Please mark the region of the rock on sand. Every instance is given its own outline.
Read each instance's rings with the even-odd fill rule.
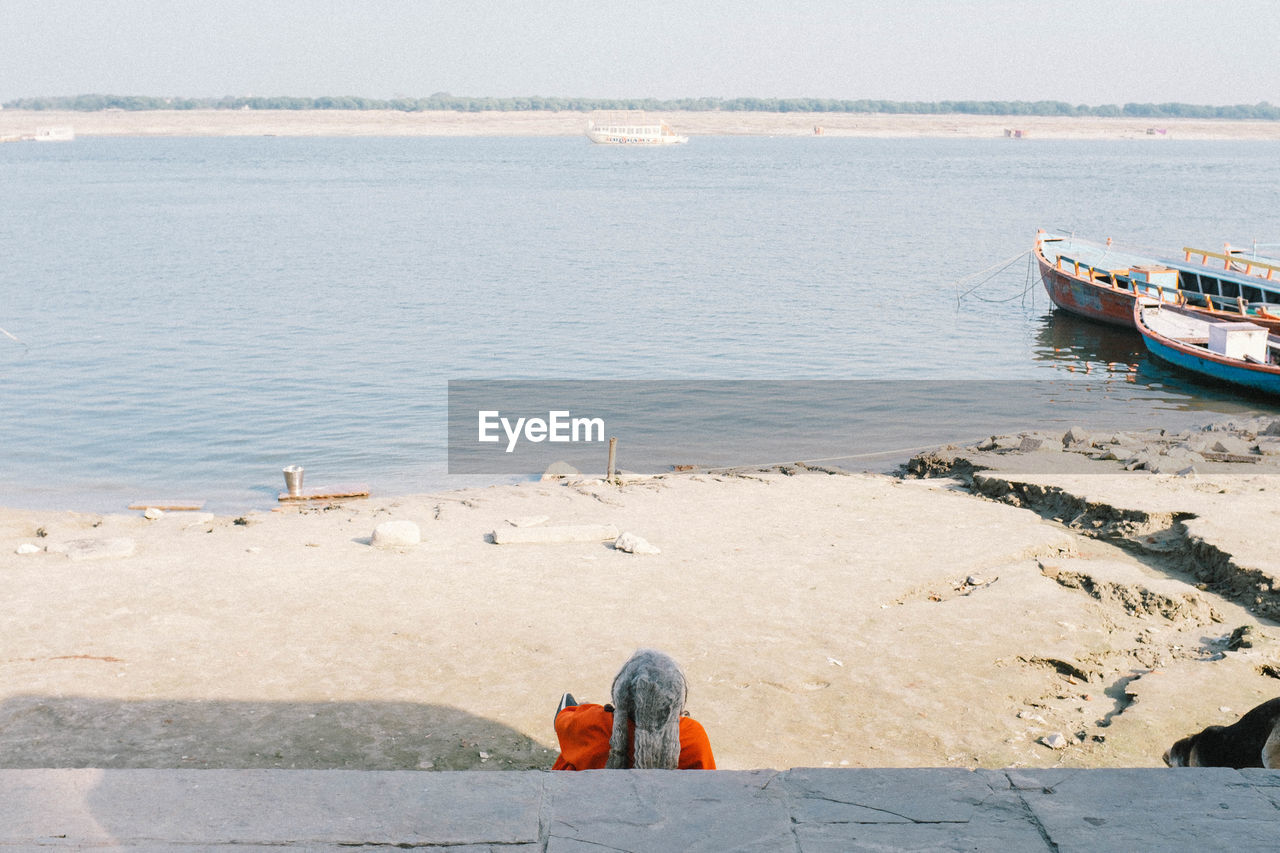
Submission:
[[[661,553],[660,549],[653,545],[643,538],[633,533],[625,532],[618,536],[614,543],[615,549],[623,552],[641,555],[657,554]]]
[[[394,520],[381,523],[375,527],[371,540],[371,544],[378,547],[404,547],[416,545],[421,542],[420,530],[417,524],[411,521],[403,520]]]

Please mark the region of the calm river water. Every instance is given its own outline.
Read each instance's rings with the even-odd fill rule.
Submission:
[[[1261,142],[809,139],[705,137],[663,151],[593,146],[584,139],[78,139],[71,143],[0,145],[0,181],[7,204],[0,225],[0,325],[20,341],[0,336],[0,505],[112,510],[138,498],[196,497],[220,512],[273,505],[284,464],[304,464],[309,484],[361,481],[382,494],[420,492],[476,481],[446,474],[446,405],[449,380],[893,380],[917,398],[941,381],[958,389],[934,415],[935,424],[981,424],[992,394],[965,394],[969,382],[1090,382],[1136,425],[1210,420],[1236,411],[1275,409],[1192,383],[1147,360],[1136,335],[1054,314],[1025,257],[1038,226],[1163,250],[1280,239],[1280,145]],[[871,431],[891,438],[911,415],[888,405]],[[810,457],[850,451],[846,436],[803,443]],[[1107,363],[1138,364],[1133,382],[1106,369]]]

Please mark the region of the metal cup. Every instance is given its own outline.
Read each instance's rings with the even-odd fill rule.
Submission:
[[[291,465],[283,468],[283,473],[288,494],[295,497],[301,495],[304,471],[303,467],[295,465]]]

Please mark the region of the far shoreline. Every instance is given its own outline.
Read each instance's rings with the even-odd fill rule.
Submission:
[[[263,136],[302,137],[582,137],[591,113],[572,111],[487,111],[483,112],[362,110],[279,110],[41,111],[4,109],[0,111],[0,141],[34,136],[42,128],[68,128],[78,137],[240,137]],[[1009,138],[1011,143],[1048,139],[1099,140],[1280,140],[1280,121],[1106,117],[932,115],[718,111],[698,112],[655,112],[678,132],[691,136],[755,136],[893,138]]]

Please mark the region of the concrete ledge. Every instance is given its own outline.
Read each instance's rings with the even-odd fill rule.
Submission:
[[[980,849],[1068,851],[1203,849],[1274,850],[1280,821],[1280,771],[1207,769],[1110,770],[810,769],[706,772],[596,771],[582,773],[299,770],[51,770],[0,770],[0,847],[34,848],[162,850],[177,846],[336,850],[442,846],[463,853],[494,849],[559,853],[594,851],[804,851]]]

